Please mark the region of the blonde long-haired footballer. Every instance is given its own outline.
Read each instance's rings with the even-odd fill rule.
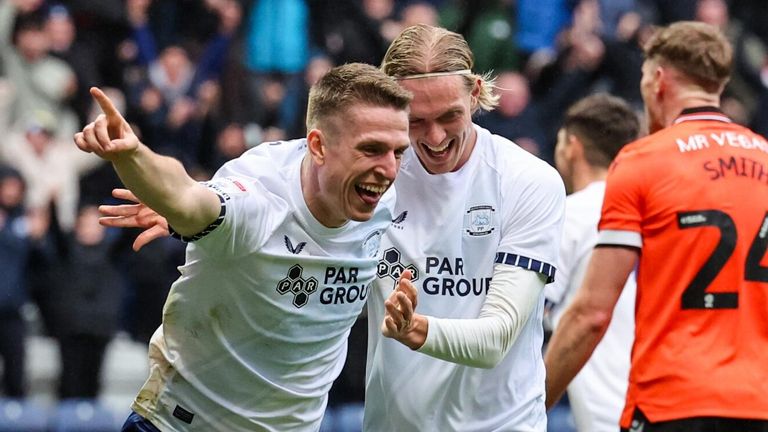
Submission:
[[[409,112],[411,148],[406,152],[396,186],[398,194],[393,225],[383,236],[379,276],[369,299],[369,341],[364,429],[370,431],[544,431],[546,427],[542,341],[543,286],[555,277],[555,264],[563,219],[564,186],[553,168],[513,143],[472,123],[473,112],[493,109],[498,101],[491,76],[473,71],[473,55],[462,35],[440,28],[417,24],[404,30],[390,46],[381,68],[414,95]],[[411,270],[411,281],[394,282],[403,267]]]
[[[462,76],[466,86],[467,91],[472,92],[479,81],[480,87],[476,97],[477,102],[472,111],[472,115],[479,109],[488,111],[493,110],[498,104],[499,96],[494,93],[495,78],[488,72],[481,74],[474,73],[472,69],[474,65],[474,57],[465,39],[460,34],[441,28],[421,24],[406,28],[394,42],[389,47],[381,67],[386,74],[398,80],[424,78],[438,74],[456,74]]]

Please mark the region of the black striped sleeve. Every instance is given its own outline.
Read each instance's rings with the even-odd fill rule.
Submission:
[[[516,266],[537,272],[546,275],[547,279],[546,283],[552,283],[555,279],[556,268],[551,264],[515,254],[501,252],[497,252],[495,260],[495,263]]]
[[[218,227],[224,220],[226,213],[226,205],[224,197],[217,193],[220,203],[220,212],[218,217],[204,229],[198,233],[190,236],[184,236],[179,234],[169,225],[169,229],[171,237],[178,239],[184,242],[194,242],[204,237]]]

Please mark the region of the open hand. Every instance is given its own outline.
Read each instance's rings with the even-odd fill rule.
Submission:
[[[139,201],[137,197],[129,190],[125,189],[114,189],[111,194],[116,198],[133,202],[135,204],[109,205],[103,205],[99,206],[99,211],[101,215],[98,222],[102,225],[110,227],[129,228],[142,228],[145,230],[137,236],[133,243],[133,250],[138,251],[145,245],[158,238],[170,235],[167,220],[156,212]]]

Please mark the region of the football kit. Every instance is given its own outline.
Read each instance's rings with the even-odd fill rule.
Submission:
[[[492,369],[477,368],[441,360],[412,350],[395,340],[383,337],[379,329],[384,317],[384,303],[404,269],[411,269],[418,294],[417,313],[439,318],[476,319],[485,301],[495,265],[515,266],[541,274],[543,279],[553,279],[563,216],[564,188],[559,176],[552,167],[509,141],[476,126],[477,141],[469,160],[455,172],[433,175],[425,170],[411,148],[406,152],[395,184],[398,194],[392,225],[383,237],[377,279],[369,299],[369,338],[364,429],[371,431],[491,431],[499,430],[543,431],[547,428],[544,401],[544,367],[541,354],[542,338],[543,293],[536,301],[533,311],[506,356]]]
[[[163,323],[150,341],[150,375],[131,408],[164,431],[302,431],[319,429],[331,384],[343,368],[349,331],[365,304],[376,270],[381,234],[391,224],[394,190],[385,193],[371,220],[364,222],[350,221],[338,228],[326,228],[314,218],[307,207],[301,191],[300,165],[307,148],[305,140],[260,145],[225,165],[207,185],[222,201],[221,218],[188,245],[185,264],[179,268],[181,275],[173,285],[164,308]]]
[[[765,258],[768,236],[768,146],[764,138],[733,122],[715,107],[684,110],[671,126],[627,146],[619,153],[609,172],[597,243],[641,248],[637,277],[636,337],[632,353],[629,388],[621,426],[629,428],[634,411],[638,409],[652,422],[698,417],[718,417],[768,419],[768,318],[768,264]]]

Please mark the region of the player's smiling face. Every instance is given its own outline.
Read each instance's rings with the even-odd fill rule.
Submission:
[[[474,98],[466,86],[464,77],[456,75],[415,79],[401,80],[400,85],[414,94],[410,112],[410,132],[411,142],[422,164],[429,173],[438,174],[455,171],[462,167],[470,157],[476,141],[476,132],[472,125],[471,113]]]
[[[363,105],[349,109],[345,115],[336,120],[336,126],[329,129],[323,134],[327,143],[323,148],[323,155],[318,174],[319,196],[308,200],[314,200],[319,210],[315,215],[321,223],[329,227],[340,226],[348,220],[363,221],[370,219],[376,206],[384,193],[392,184],[399,169],[402,155],[409,145],[407,111],[390,108]]]

